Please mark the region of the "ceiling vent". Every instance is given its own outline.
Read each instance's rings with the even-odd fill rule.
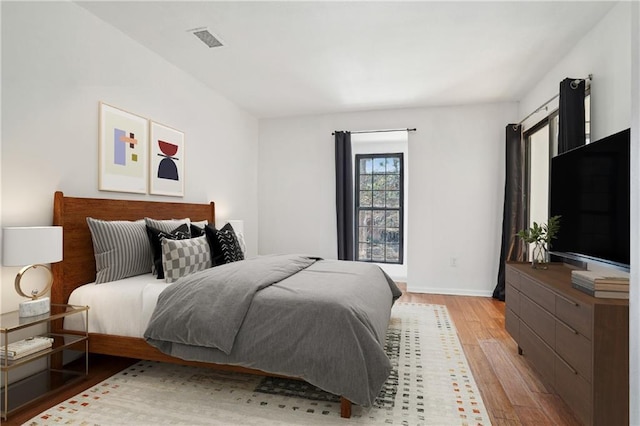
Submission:
[[[210,48],[220,47],[224,45],[212,34],[205,28],[198,28],[189,31],[191,32]]]

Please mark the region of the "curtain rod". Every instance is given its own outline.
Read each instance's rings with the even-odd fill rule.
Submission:
[[[409,132],[418,130],[415,128],[403,128],[399,129],[389,129],[371,130],[355,131],[349,132],[352,134],[373,133],[390,132],[405,131]],[[335,135],[335,132],[332,132],[332,135]]]
[[[533,111],[520,121],[518,124],[519,125],[523,124],[527,119],[544,109],[548,108],[548,104],[552,102],[554,100],[559,97],[559,94],[556,94]]]
[[[548,104],[554,100],[559,97],[559,93],[558,93],[545,102],[524,118],[517,124],[520,125],[524,123],[530,117],[544,109],[548,108]],[[592,74],[589,74],[587,78],[583,79],[576,79],[572,82],[573,89],[577,88],[577,87],[582,80],[587,84],[592,80]]]

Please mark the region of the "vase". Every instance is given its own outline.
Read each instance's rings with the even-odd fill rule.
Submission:
[[[532,268],[539,269],[548,269],[548,253],[545,244],[541,242],[536,242],[533,247],[532,256]]]

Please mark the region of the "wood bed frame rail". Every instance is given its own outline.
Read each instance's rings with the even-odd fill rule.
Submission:
[[[215,203],[204,204],[91,198],[68,197],[58,190],[54,195],[53,218],[53,225],[63,226],[63,261],[51,265],[54,279],[51,295],[51,303],[68,303],[69,297],[73,290],[82,285],[96,281],[95,259],[90,231],[86,219],[88,217],[105,220],[137,220],[146,217],[161,219],[189,218],[193,221],[207,220],[211,223],[215,223]],[[146,343],[145,339],[93,333],[89,333],[89,352],[93,353],[197,366],[264,376],[280,377],[284,376],[238,366],[189,361],[167,355]],[[341,396],[341,417],[347,418],[351,416],[352,402]],[[63,328],[62,319],[52,324],[55,331]],[[299,378],[286,377],[299,380]]]

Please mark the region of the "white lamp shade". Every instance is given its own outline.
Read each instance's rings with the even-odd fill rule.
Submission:
[[[11,227],[3,228],[3,266],[23,266],[35,264],[39,264],[54,263],[62,260],[63,256],[63,235],[61,226],[42,226],[38,227]]]
[[[228,220],[227,222],[231,225],[235,232],[238,233],[243,234],[244,223],[243,220]]]

